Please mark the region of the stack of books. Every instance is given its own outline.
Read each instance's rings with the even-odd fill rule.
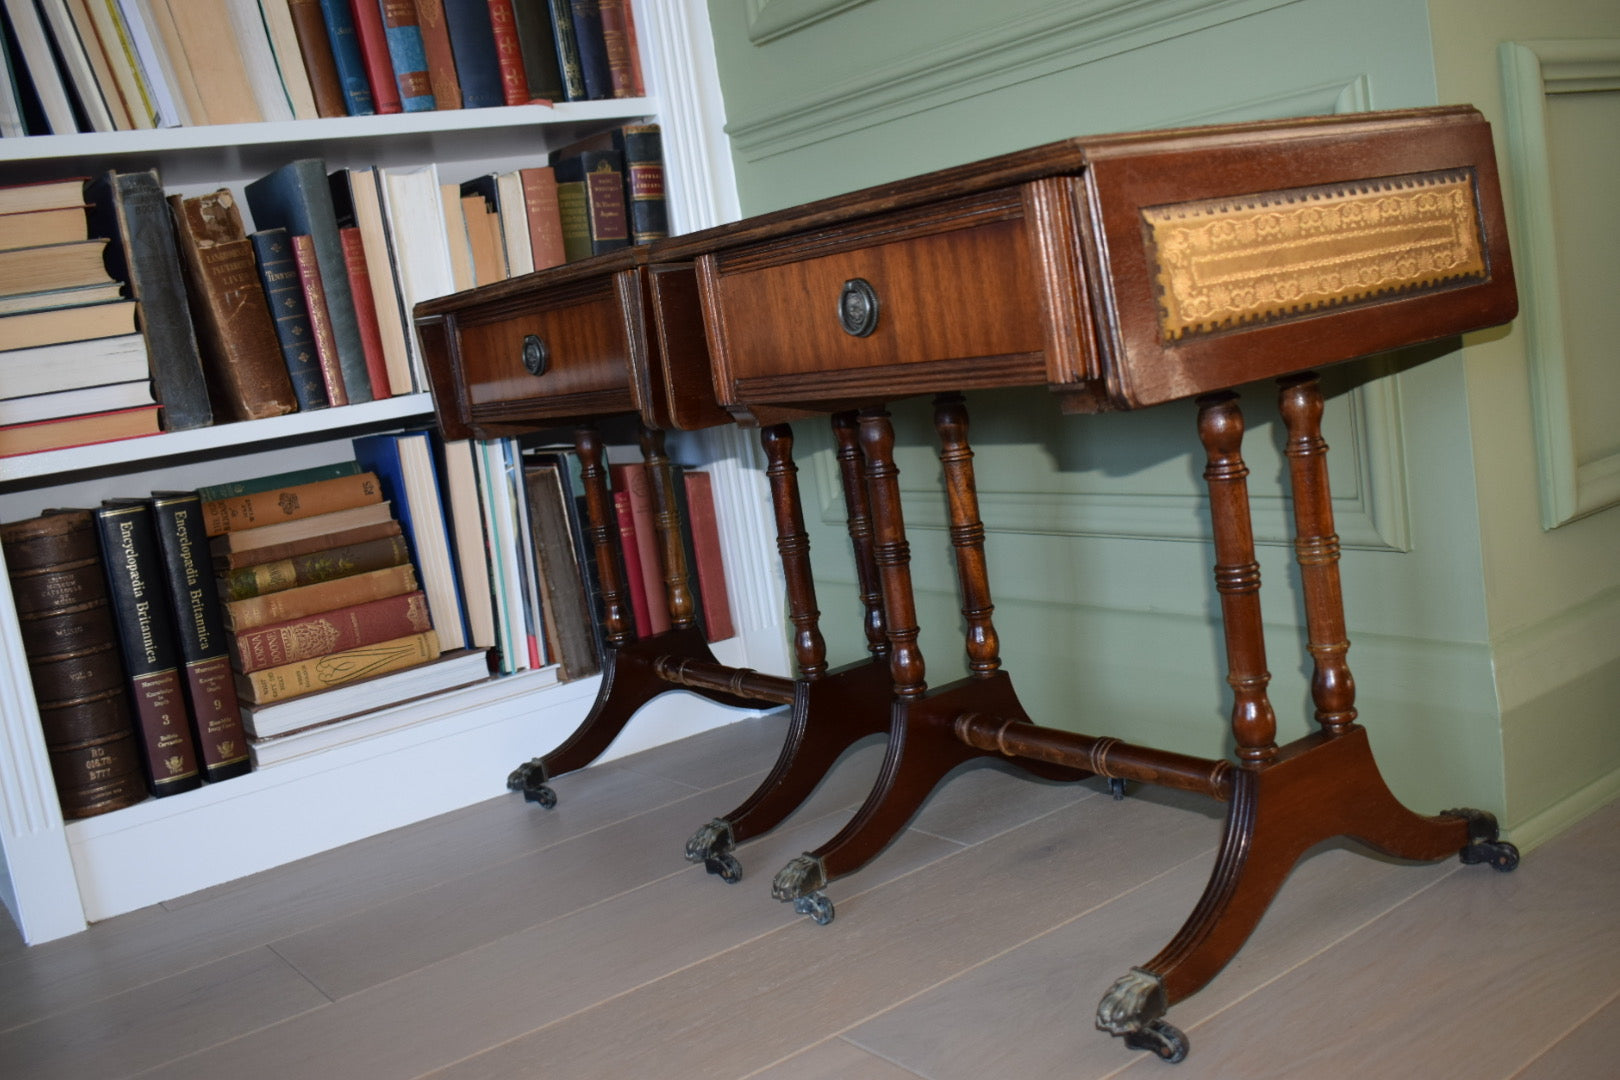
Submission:
[[[48,3],[7,2],[4,58],[22,78],[0,79],[0,137],[302,119],[645,96],[630,0],[289,0],[256,4],[239,0],[150,0],[140,3]]]
[[[123,283],[109,273],[104,257],[109,239],[92,234],[83,178],[0,187],[0,389],[0,457],[152,434],[160,430],[159,408],[151,390],[147,346],[137,328],[136,303],[122,297]]]
[[[327,729],[363,711],[483,679],[489,674],[483,650],[464,648],[460,625],[438,617],[414,555],[408,506],[396,505],[378,474],[351,460],[327,466],[272,475],[202,490],[203,509],[229,654],[251,752],[261,764],[269,741],[278,739],[277,760],[285,760],[288,745],[300,745],[306,753],[335,736]]]

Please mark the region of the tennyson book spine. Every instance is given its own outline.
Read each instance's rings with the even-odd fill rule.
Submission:
[[[107,501],[95,512],[111,602],[145,756],[150,791],[159,797],[193,789],[202,783],[190,727],[172,621],[163,591],[162,574],[150,506],[136,500]]]
[[[45,743],[63,816],[72,819],[94,816],[137,803],[147,797],[146,787],[94,523],[89,511],[50,514],[0,526],[0,537]]]
[[[216,783],[249,772],[251,765],[222,622],[220,603],[202,525],[201,498],[196,492],[154,492],[151,502],[156,537],[163,564],[163,577],[176,626],[176,639],[183,664],[184,681],[200,767],[206,780]]]

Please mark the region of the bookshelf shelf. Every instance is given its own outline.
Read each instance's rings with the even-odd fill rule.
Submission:
[[[0,459],[0,491],[24,486],[28,481],[52,481],[69,474],[83,474],[90,471],[115,472],[134,464],[145,470],[167,460],[191,458],[227,450],[234,454],[278,444],[332,434],[345,435],[381,426],[398,426],[432,419],[431,396],[423,392],[370,402],[145,437],[10,457]]]
[[[90,922],[179,896],[502,793],[507,771],[568,735],[590,704],[600,679],[558,684],[550,670],[510,676],[407,703],[409,726],[210,786],[82,821],[64,822],[57,801],[8,580],[0,577],[0,899],[30,944],[79,932]],[[446,183],[533,163],[551,149],[613,124],[646,117],[662,125],[671,228],[685,232],[732,220],[738,213],[705,4],[635,3],[647,98],[298,121],[0,140],[0,184],[156,167],[167,192],[191,195],[223,186],[236,188],[298,157],[322,157],[331,168],[436,163]],[[91,505],[108,495],[201,485],[346,458],[354,435],[432,421],[430,396],[419,395],[0,460],[0,521],[20,520],[51,506]],[[732,525],[723,539],[739,636],[716,646],[722,662],[772,672],[787,665],[779,575],[759,537],[768,533],[768,504],[752,440],[722,429],[693,439],[691,449],[713,474],[720,513]],[[728,722],[726,710],[683,694],[669,694],[648,707],[615,755]]]

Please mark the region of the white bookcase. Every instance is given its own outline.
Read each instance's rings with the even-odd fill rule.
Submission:
[[[597,691],[597,677],[558,685],[549,671],[522,673],[397,707],[417,722],[372,739],[98,817],[64,823],[57,803],[8,583],[0,574],[0,897],[30,944],[78,932],[90,922],[170,899],[503,793],[507,770],[554,747],[581,719]],[[245,183],[296,157],[323,157],[330,167],[437,163],[445,182],[542,161],[547,150],[612,124],[646,117],[662,124],[672,228],[685,232],[734,219],[738,213],[705,4],[637,0],[635,11],[649,97],[643,99],[6,140],[0,144],[0,184],[156,165],[168,191],[188,194]],[[19,520],[51,506],[92,505],[111,495],[199,485],[349,457],[349,437],[431,420],[431,400],[424,393],[353,406],[0,460],[0,521]],[[738,637],[715,646],[721,661],[778,673],[788,670],[779,577],[769,553],[769,509],[753,439],[731,428],[673,438],[682,459],[702,462],[714,473]],[[673,692],[646,707],[609,751],[615,756],[746,716],[684,692]]]

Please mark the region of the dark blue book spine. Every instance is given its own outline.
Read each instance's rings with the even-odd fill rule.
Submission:
[[[330,403],[316,351],[314,336],[290,238],[285,227],[256,231],[250,236],[267,302],[300,410],[325,409]]]
[[[375,113],[375,104],[367,77],[356,30],[348,0],[319,0],[344,98],[350,115],[371,115]]]
[[[319,159],[300,159],[246,185],[245,193],[255,223],[264,229],[285,228],[290,235],[310,235],[314,246],[340,362],[343,384],[350,403],[372,401],[373,396],[341,239],[324,163]]]
[[[570,0],[576,42],[587,100],[599,100],[613,97],[612,76],[606,46],[598,0]]]
[[[496,49],[487,0],[444,0],[444,8],[458,79],[461,85],[464,109],[500,106],[505,104]]]

